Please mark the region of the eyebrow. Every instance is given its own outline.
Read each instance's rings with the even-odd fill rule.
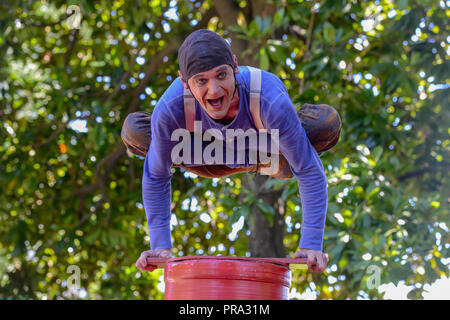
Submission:
[[[216,70],[216,73],[224,70],[227,70],[227,66],[223,66]],[[200,78],[198,77],[202,77],[205,75],[203,74],[198,74],[194,76],[193,75],[193,79]]]

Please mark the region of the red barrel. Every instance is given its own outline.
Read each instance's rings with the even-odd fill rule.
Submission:
[[[166,264],[164,273],[165,285],[165,300],[287,300],[291,279],[291,271],[287,265],[279,264],[276,260],[238,257],[213,257],[204,256],[200,257],[184,257],[172,259]]]

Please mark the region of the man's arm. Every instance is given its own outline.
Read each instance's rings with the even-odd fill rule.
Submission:
[[[152,138],[149,150],[145,159],[142,183],[142,189],[143,201],[148,223],[151,248],[151,250],[172,248],[170,228],[171,186],[171,168],[172,162],[170,157],[172,145],[170,140],[170,136],[172,129],[165,113],[164,112],[165,108],[164,101],[160,101],[152,115],[151,128],[152,126]]]
[[[262,118],[266,123],[267,129],[279,129],[279,142],[280,152],[285,156],[289,163],[293,173],[297,178],[302,205],[303,213],[303,218],[301,230],[301,238],[299,246],[300,249],[309,249],[318,251],[322,251],[322,246],[327,207],[327,185],[326,178],[320,158],[308,139],[290,99],[286,92],[280,94],[271,105],[266,105],[261,111]]]

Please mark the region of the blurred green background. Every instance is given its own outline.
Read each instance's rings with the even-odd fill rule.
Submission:
[[[9,1],[0,4],[0,299],[163,299],[162,270],[142,273],[134,265],[141,252],[149,249],[148,229],[142,202],[141,183],[143,158],[128,155],[119,135],[126,114],[136,111],[151,112],[162,93],[178,75],[177,50],[186,35],[199,28],[209,28],[229,40],[240,65],[252,65],[274,73],[282,79],[297,109],[304,103],[327,103],[339,111],[343,124],[339,145],[321,156],[328,177],[329,199],[324,245],[331,261],[323,274],[294,271],[290,298],[345,299],[386,299],[378,284],[408,285],[407,298],[422,299],[430,284],[442,277],[449,277],[449,99],[449,32],[450,1],[269,0],[115,1]],[[302,211],[296,180],[284,181],[246,173],[222,179],[206,179],[175,169],[172,181],[172,232],[175,255],[290,256],[299,244]],[[79,289],[73,278],[80,271]]]

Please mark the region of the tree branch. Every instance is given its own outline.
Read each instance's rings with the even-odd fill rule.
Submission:
[[[304,53],[305,60],[308,61],[310,58],[310,50],[312,39],[312,33],[314,24],[315,12],[311,7],[311,13],[307,34],[306,45],[306,49]],[[300,79],[299,90],[300,95],[302,95],[304,91],[305,75]]]
[[[228,27],[232,26],[237,24],[237,19],[240,11],[239,8],[235,2],[231,0],[215,0],[214,3],[215,10],[220,18],[224,25],[224,29],[228,29]],[[231,44],[233,49],[233,53],[239,56],[244,52],[247,47],[247,41],[243,39],[238,38],[236,32],[230,32]]]
[[[66,68],[69,66],[70,58],[71,56],[76,43],[78,41],[78,37],[80,30],[81,29],[73,29],[75,30],[71,30],[71,33],[72,39],[70,39],[69,47],[64,57],[64,68]]]
[[[35,149],[37,149],[41,147],[50,143],[55,140],[62,131],[66,129],[68,124],[70,120],[65,121],[67,122],[60,122],[61,124],[61,126],[51,134],[49,138],[43,142],[40,142],[33,144],[32,148]]]
[[[398,179],[400,182],[404,182],[405,180],[422,176],[427,173],[436,172],[440,171],[447,172],[450,167],[450,163],[445,161],[442,161],[442,162],[431,165],[427,163],[423,168],[416,170],[411,171],[404,174],[399,177]]]

